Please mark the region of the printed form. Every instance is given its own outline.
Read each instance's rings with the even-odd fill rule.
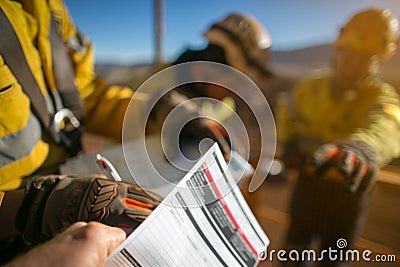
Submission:
[[[218,145],[214,144],[166,197],[163,201],[152,213],[110,256],[105,266],[257,266],[260,260],[265,257],[269,240],[254,216],[229,172]]]

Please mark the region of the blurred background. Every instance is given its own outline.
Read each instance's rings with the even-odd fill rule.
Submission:
[[[205,43],[202,34],[210,25],[230,12],[243,12],[255,16],[269,31],[273,40],[272,49],[277,51],[297,49],[317,45],[326,44],[332,41],[343,23],[357,10],[371,6],[388,7],[395,15],[400,16],[400,2],[396,0],[340,0],[330,1],[308,0],[301,1],[287,0],[276,0],[268,1],[256,0],[248,1],[240,0],[234,1],[224,0],[216,1],[208,0],[198,1],[160,0],[161,10],[162,53],[164,60],[170,60],[177,56],[185,46],[201,46]],[[84,33],[91,37],[96,46],[96,58],[98,63],[119,63],[123,64],[144,63],[151,63],[154,57],[155,1],[143,0],[86,1],[70,0],[65,0],[73,16],[76,23]]]
[[[256,0],[248,1],[240,0],[236,1],[222,0],[218,1],[140,0],[88,1],[64,0],[71,12],[75,22],[82,31],[93,40],[95,47],[96,68],[99,74],[111,82],[132,84],[156,62],[169,62],[173,60],[187,48],[198,49],[203,48],[206,42],[202,35],[212,24],[231,12],[241,12],[249,14],[257,18],[268,30],[273,40],[270,67],[280,75],[295,79],[308,73],[312,69],[328,66],[330,57],[330,44],[335,38],[340,28],[354,12],[372,6],[388,8],[400,18],[400,0],[340,0],[330,1],[308,0],[301,1],[287,0],[279,0],[268,1]],[[397,72],[400,62],[400,54],[388,63],[382,74],[383,78],[399,87],[400,83]]]
[[[77,26],[92,39],[95,46],[96,72],[111,83],[124,84],[135,87],[157,63],[167,63],[172,61],[187,48],[201,49],[206,43],[202,35],[210,25],[231,12],[241,12],[253,15],[267,28],[273,40],[271,58],[269,64],[272,70],[282,77],[293,82],[307,75],[311,70],[328,67],[330,63],[331,44],[341,27],[355,12],[371,6],[388,8],[400,18],[400,0],[341,0],[329,1],[309,0],[297,1],[293,0],[251,1],[238,0],[234,1],[222,0],[218,1],[140,0],[88,1],[64,0],[70,10]],[[375,254],[396,255],[397,263],[373,263],[372,266],[399,266],[400,258],[400,206],[400,165],[397,159],[381,171],[376,189],[373,194],[367,222],[361,239],[357,245],[359,249],[370,249]],[[290,195],[293,188],[293,180],[280,184],[266,184],[253,193],[245,195],[253,211],[271,240],[270,249],[281,249],[283,238],[289,222],[287,212]],[[395,57],[387,62],[381,74],[382,78],[400,90],[400,52]],[[351,266],[371,266],[371,263],[356,262]],[[263,262],[267,266],[278,266],[276,262]]]

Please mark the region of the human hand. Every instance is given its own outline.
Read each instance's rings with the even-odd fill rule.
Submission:
[[[63,232],[51,240],[35,248],[11,262],[6,266],[11,267],[33,266],[31,267],[51,267],[56,266],[61,267],[78,266],[83,267],[104,266],[107,258],[116,247],[125,239],[126,235],[122,229],[105,225],[97,222],[77,222],[72,225]]]
[[[196,118],[185,125],[182,130],[180,138],[183,139],[190,139],[194,141],[194,143],[199,143],[202,139],[208,138],[215,142],[217,142],[226,161],[230,161],[231,151],[231,147],[229,141],[228,134],[223,127],[216,122],[210,119],[204,118]]]
[[[199,106],[182,95],[174,91],[172,91],[161,98],[157,103],[150,116],[151,120],[152,132],[159,132],[162,136],[162,145],[167,158],[173,158],[178,154],[179,146],[179,142],[183,140],[189,140],[193,143],[197,144],[203,139],[208,138],[215,142],[217,142],[220,147],[226,161],[228,161],[230,157],[231,148],[227,132],[225,130],[221,125],[203,115]]]
[[[363,194],[365,192],[369,192],[376,180],[376,176],[377,168],[375,151],[371,146],[361,141],[350,140],[348,141],[337,143],[331,143],[323,145],[314,152],[311,161],[312,165],[315,169],[316,174],[322,175],[327,174],[328,170],[332,168],[336,169],[343,179],[345,189],[351,192]]]
[[[108,225],[134,230],[158,205],[162,199],[161,195],[154,191],[132,183],[111,181],[100,174],[78,176],[54,175],[40,177],[33,179],[27,189],[27,193],[24,200],[17,217],[17,227],[21,230],[27,242],[37,243],[51,238],[75,222],[80,221],[98,221]]]

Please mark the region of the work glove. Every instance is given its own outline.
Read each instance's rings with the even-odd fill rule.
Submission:
[[[323,145],[314,152],[311,160],[316,174],[321,175],[327,174],[327,171],[333,168],[337,170],[337,172],[343,179],[344,188],[350,192],[362,194],[370,191],[376,180],[376,176],[378,167],[376,161],[376,155],[375,151],[371,146],[364,142],[355,140],[350,140],[344,142],[334,143],[330,143]]]
[[[197,118],[187,123],[183,128],[181,132],[180,137],[181,143],[184,143],[188,139],[192,140],[194,144],[199,144],[202,139],[208,138],[215,142],[217,142],[226,161],[229,161],[231,149],[227,132],[226,133],[225,129],[216,122],[210,119],[204,118]]]
[[[117,182],[107,179],[103,174],[92,174],[94,175],[74,176],[58,175],[42,176],[31,180],[27,186],[25,198],[17,216],[17,227],[24,235],[25,240],[31,243],[38,243],[49,239],[56,235],[72,224],[79,221],[97,221],[108,225],[121,227],[128,231],[133,231],[158,205],[162,199],[161,195],[147,188],[144,188],[138,185],[125,182]]]
[[[197,144],[205,138],[209,138],[218,144],[226,161],[230,160],[231,146],[228,135],[224,128],[219,124],[213,120],[206,117],[202,116],[200,109],[197,105],[190,101],[184,96],[174,91],[172,91],[163,96],[157,103],[150,114],[150,118],[151,132],[165,133],[168,141],[163,143],[164,150],[169,157],[173,157],[177,154],[179,148],[177,144],[172,141],[176,138],[180,141],[185,140],[190,140],[192,143]],[[172,110],[174,110],[171,116],[172,116],[167,123],[166,119]]]

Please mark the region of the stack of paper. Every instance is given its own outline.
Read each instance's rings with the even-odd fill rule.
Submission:
[[[256,266],[261,259],[265,257],[269,240],[252,213],[230,173],[218,147],[215,143],[172,190],[163,201],[143,223],[111,254],[107,261],[106,266]]]

